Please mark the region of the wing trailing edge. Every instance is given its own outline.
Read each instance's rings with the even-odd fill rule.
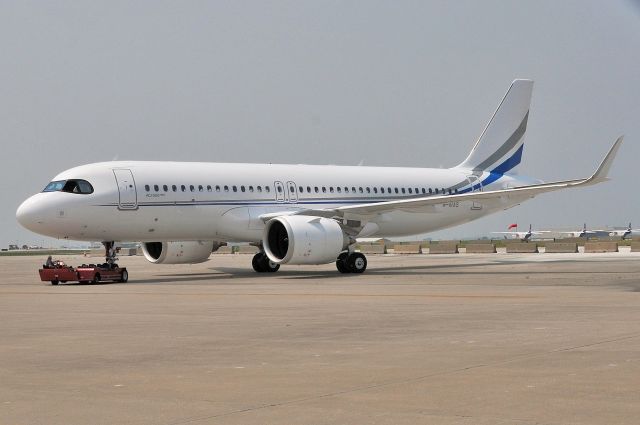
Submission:
[[[510,201],[517,199],[525,200],[543,193],[569,188],[590,186],[609,180],[608,175],[614,160],[623,141],[623,136],[620,136],[614,143],[594,173],[587,178],[552,182],[499,190],[479,192],[470,192],[461,194],[443,195],[418,198],[352,205],[328,209],[309,209],[292,212],[283,212],[283,214],[312,215],[338,218],[348,216],[357,216],[366,217],[396,210],[427,211],[437,205],[447,202],[461,201],[490,202],[498,202],[504,198]],[[279,213],[260,216],[265,222]]]

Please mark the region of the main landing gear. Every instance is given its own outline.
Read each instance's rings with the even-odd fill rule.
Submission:
[[[338,257],[336,261],[336,266],[339,272],[344,274],[347,273],[362,273],[366,270],[367,266],[367,260],[365,256],[361,253],[355,252],[342,252]]]
[[[280,265],[271,261],[263,251],[261,251],[254,255],[252,261],[252,265],[254,270],[259,273],[269,272],[274,273],[272,272],[277,272],[280,267]]]
[[[336,267],[340,273],[363,273],[367,267],[367,259],[362,253],[356,252],[343,252],[338,257],[336,261]],[[254,270],[259,273],[269,273],[278,272],[280,265],[271,261],[263,251],[259,251],[252,259],[252,265]]]

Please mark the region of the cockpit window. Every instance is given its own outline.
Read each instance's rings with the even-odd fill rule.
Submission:
[[[44,188],[43,192],[50,192],[59,191],[63,188],[66,181],[52,181]]]
[[[70,193],[87,194],[93,193],[94,189],[90,183],[84,180],[80,180],[72,179],[74,180],[58,181],[54,181],[48,184],[42,192],[50,192],[61,191]]]

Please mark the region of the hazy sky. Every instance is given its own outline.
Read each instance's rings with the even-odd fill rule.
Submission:
[[[463,160],[514,78],[533,78],[535,83],[521,173],[548,180],[587,176],[592,172],[618,135],[627,135],[611,175],[613,181],[594,187],[543,195],[516,208],[432,236],[456,238],[501,230],[511,221],[539,228],[620,225],[633,221],[640,227],[640,196],[637,161],[640,156],[640,6],[631,1],[438,1],[276,1],[150,1],[0,1],[0,184],[5,200],[0,207],[0,247],[13,243],[42,243],[43,238],[20,228],[14,217],[19,202],[43,188],[58,172],[80,164],[115,159],[342,164],[449,167]]]

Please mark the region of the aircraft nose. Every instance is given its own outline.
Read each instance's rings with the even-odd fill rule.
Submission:
[[[16,212],[16,219],[25,228],[32,231],[36,231],[37,225],[42,223],[44,219],[43,209],[42,209],[34,195],[23,202],[18,208]]]

